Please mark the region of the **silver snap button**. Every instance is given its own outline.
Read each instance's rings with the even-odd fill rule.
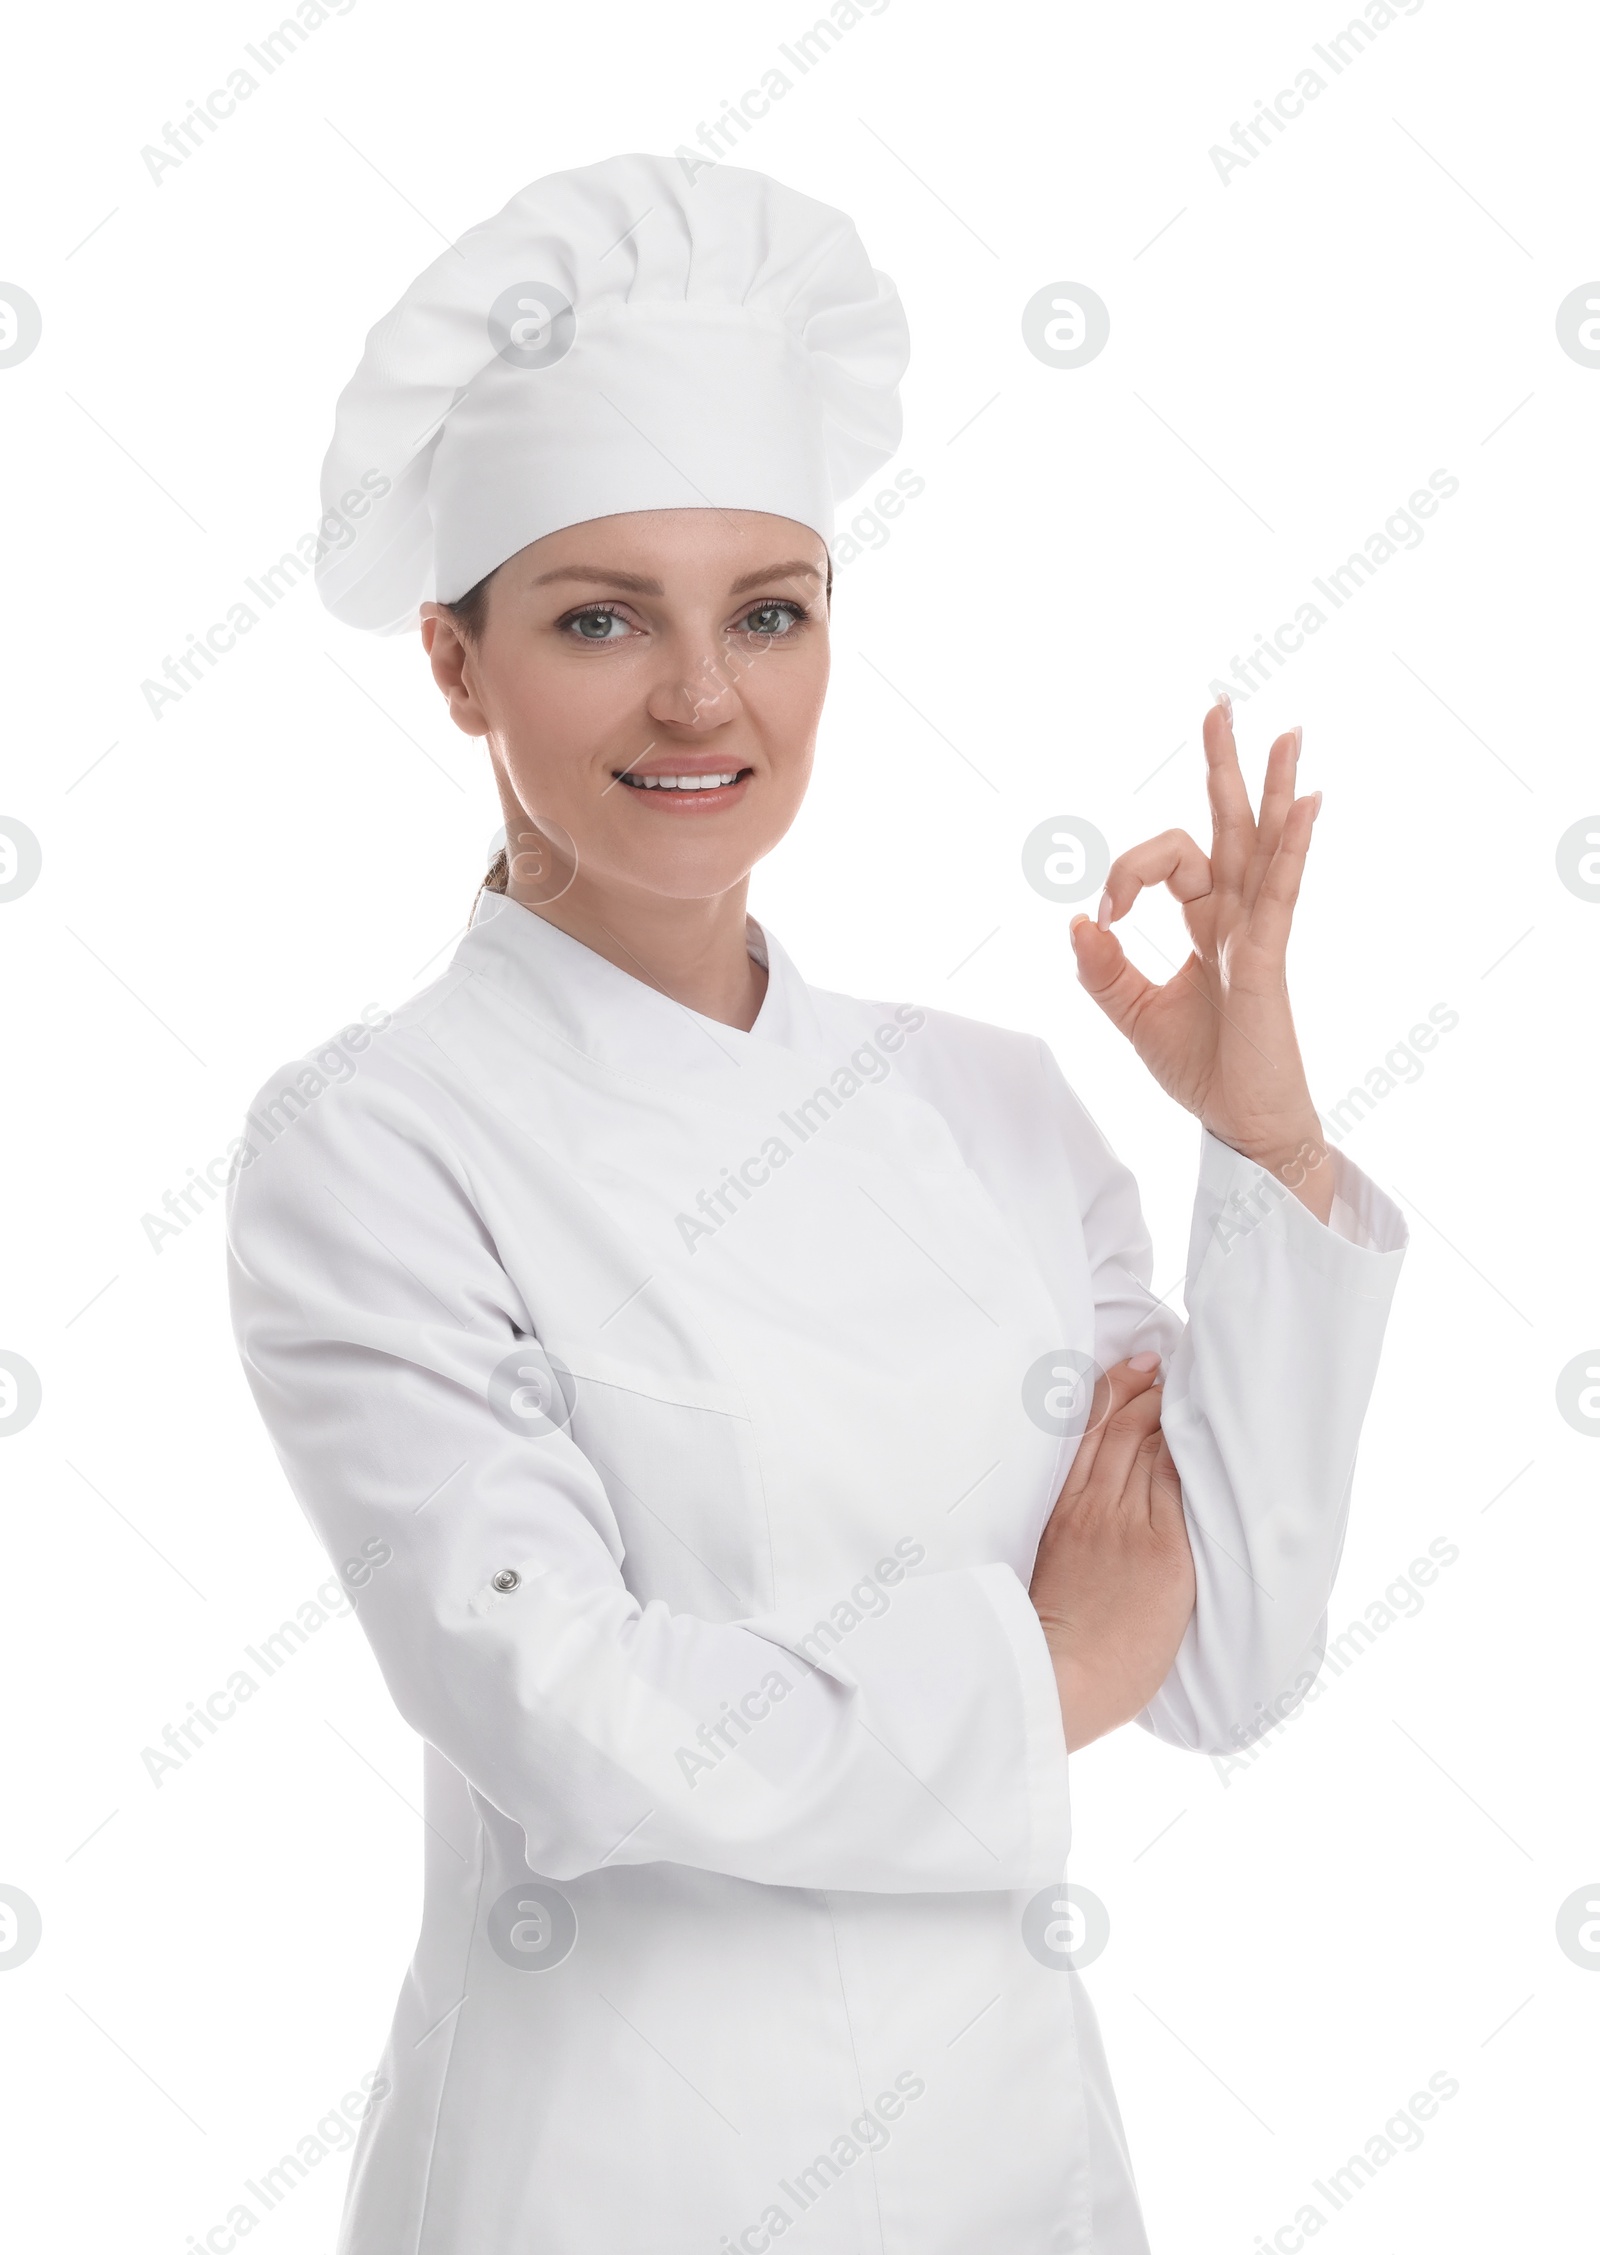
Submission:
[[[517,1589],[520,1585],[521,1575],[514,1569],[507,1568],[499,1571],[492,1578],[492,1586],[497,1592],[508,1593]]]

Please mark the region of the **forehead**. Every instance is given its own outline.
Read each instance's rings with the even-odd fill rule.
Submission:
[[[673,586],[709,586],[727,590],[781,576],[820,581],[828,564],[826,544],[815,530],[792,519],[756,512],[707,507],[625,513],[586,521],[545,536],[510,559],[505,575],[524,588],[573,583],[578,577],[603,576],[615,583],[629,577],[639,592],[669,592]]]

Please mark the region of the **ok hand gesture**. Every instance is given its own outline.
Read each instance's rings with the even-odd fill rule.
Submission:
[[[1332,1202],[1332,1171],[1301,1061],[1287,993],[1285,962],[1291,920],[1322,795],[1294,796],[1300,729],[1279,737],[1271,747],[1259,810],[1253,813],[1238,761],[1229,702],[1208,711],[1203,728],[1213,829],[1209,857],[1184,830],[1166,830],[1113,860],[1096,920],[1080,915],[1071,926],[1080,982],[1125,1035],[1161,1086],[1220,1139],[1281,1176],[1324,1221]],[[1110,925],[1130,910],[1144,888],[1162,882],[1181,904],[1193,951],[1172,977],[1159,986],[1131,964]]]

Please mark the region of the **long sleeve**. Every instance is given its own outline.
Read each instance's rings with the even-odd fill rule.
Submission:
[[[1334,1149],[1335,1204],[1326,1226],[1268,1172],[1204,1130],[1186,1273],[1187,1322],[1151,1294],[1152,1250],[1135,1185],[1042,1047],[1044,1073],[1077,1187],[1096,1312],[1096,1357],[1104,1366],[1151,1346],[1166,1360],[1162,1426],[1180,1480],[1198,1587],[1195,1612],[1168,1678],[1139,1721],[1167,1742],[1204,1751],[1233,1751],[1270,1705],[1285,1713],[1322,1662],[1329,1599],[1344,1540],[1358,1444],[1408,1232],[1398,1208],[1345,1154]]]
[[[291,1485],[331,1557],[387,1555],[358,1594],[357,1613],[401,1713],[493,1805],[523,1827],[530,1867],[558,1880],[610,1865],[670,1861],[773,1885],[905,1892],[1008,1888],[1057,1879],[1067,1847],[1066,1761],[1057,1694],[1037,1620],[1016,1574],[1005,1564],[907,1574],[887,1611],[832,1654],[805,1649],[817,1606],[725,1623],[637,1599],[624,1580],[624,1545],[600,1475],[557,1418],[540,1438],[508,1428],[494,1412],[491,1378],[524,1341],[537,1386],[539,1353],[525,1306],[496,1253],[464,1160],[401,1087],[368,1073],[356,1087],[331,1091],[237,1176],[229,1206],[230,1285],[237,1339],[249,1382]]]

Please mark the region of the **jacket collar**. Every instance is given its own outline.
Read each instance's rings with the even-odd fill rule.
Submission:
[[[811,1053],[824,1047],[824,1035],[810,990],[775,936],[752,917],[746,917],[746,949],[768,972],[767,990],[755,1023],[748,1033],[695,1011],[653,986],[645,975],[626,972],[542,916],[503,895],[484,892],[454,960],[460,969],[488,977],[516,1006],[528,1010],[564,1040],[597,1060],[638,1070],[702,1072],[735,1069],[751,1057],[751,1043]]]

